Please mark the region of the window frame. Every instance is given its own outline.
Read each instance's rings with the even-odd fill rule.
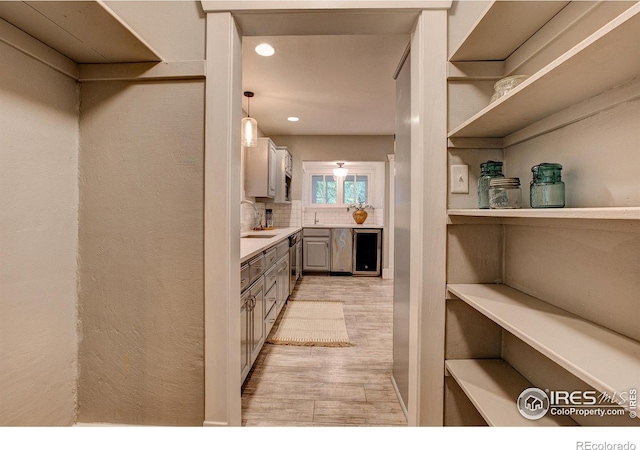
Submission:
[[[343,203],[344,197],[344,178],[337,180],[336,199],[336,204],[322,204],[312,203],[312,176],[333,176],[333,168],[337,167],[337,162],[331,162],[303,161],[303,179],[302,194],[303,206],[307,208],[320,209],[343,209],[352,204]],[[384,204],[384,162],[347,162],[343,165],[349,170],[348,176],[368,176],[367,200],[365,202],[377,208],[382,208]]]

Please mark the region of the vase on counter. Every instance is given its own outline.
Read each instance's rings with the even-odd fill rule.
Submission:
[[[355,211],[354,211],[352,216],[357,224],[363,224],[365,221],[368,215],[367,211],[361,210],[357,210]]]
[[[352,215],[356,223],[360,225],[364,223],[368,215],[368,214],[365,210],[368,208],[375,209],[371,204],[366,204],[360,199],[356,204],[352,204],[346,207],[349,213],[352,209],[356,209],[352,214]]]

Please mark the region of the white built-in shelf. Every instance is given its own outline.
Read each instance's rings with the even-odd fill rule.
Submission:
[[[0,6],[0,18],[50,47],[77,63],[114,63],[155,62],[163,60],[144,40],[101,1],[1,1]]]
[[[537,421],[524,418],[517,409],[517,398],[526,389],[534,386],[525,378],[502,359],[462,359],[460,360],[447,360],[445,366],[449,373],[455,380],[485,420],[489,426],[573,426],[577,425],[573,420],[565,416],[546,415]]]
[[[570,2],[564,1],[531,1],[523,2],[493,1],[488,6],[457,49],[455,49],[449,58],[451,62],[468,61],[503,61]]]
[[[637,387],[640,380],[640,342],[636,341],[505,285],[481,284],[449,284],[448,291],[550,359],[600,392],[627,392],[631,388]]]
[[[551,208],[529,209],[451,209],[447,211],[449,216],[474,217],[513,218],[566,219],[582,219],[605,220],[640,220],[640,207],[606,207],[604,208]]]
[[[638,40],[638,31],[640,27],[640,4],[636,4],[533,75],[506,95],[492,103],[450,132],[448,137],[505,137],[523,128],[570,106],[595,96],[607,90],[624,83],[640,75],[640,46]]]

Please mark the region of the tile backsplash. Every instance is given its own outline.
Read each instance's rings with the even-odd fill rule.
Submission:
[[[265,213],[265,203],[255,202],[256,207],[258,210],[258,217],[255,216],[255,212],[254,208],[250,205],[245,203],[241,204],[241,232],[251,231],[254,227],[259,225],[261,217],[263,217]]]
[[[302,223],[302,202],[299,200],[294,200],[289,204],[267,204],[266,208],[272,209],[274,217],[274,227],[299,227]]]
[[[266,209],[271,209],[273,212],[275,227],[298,227],[308,224],[313,224],[316,212],[317,213],[318,223],[330,225],[337,224],[341,225],[355,223],[352,216],[353,211],[349,212],[344,208],[333,208],[329,209],[311,208],[303,209],[301,200],[295,200],[288,204],[255,202],[259,215],[258,219],[254,219],[254,208],[248,204],[241,204],[241,232],[251,231],[254,226],[260,225],[260,220],[264,217]],[[376,208],[374,211],[367,210],[368,216],[364,224],[379,225],[384,225],[384,208]]]
[[[241,204],[241,232],[251,231],[253,227],[259,225],[262,218],[265,215],[266,209],[271,209],[273,212],[275,227],[298,227],[302,225],[302,201],[296,200],[289,204],[255,202],[259,214],[259,218],[254,220],[254,208],[248,204]]]
[[[333,208],[329,209],[313,208],[304,208],[302,224],[314,224],[315,217],[317,213],[317,223],[330,225],[335,224],[349,224],[354,223],[353,215],[353,211],[349,212],[345,208]],[[384,225],[384,208],[377,208],[374,210],[367,210],[368,216],[364,224]]]

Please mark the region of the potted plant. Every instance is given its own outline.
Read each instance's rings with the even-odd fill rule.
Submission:
[[[366,211],[368,208],[373,210],[375,208],[369,204],[365,204],[362,200],[358,200],[358,204],[352,204],[347,207],[347,211],[355,210],[353,213],[353,218],[357,224],[363,224],[367,218],[368,214]]]

